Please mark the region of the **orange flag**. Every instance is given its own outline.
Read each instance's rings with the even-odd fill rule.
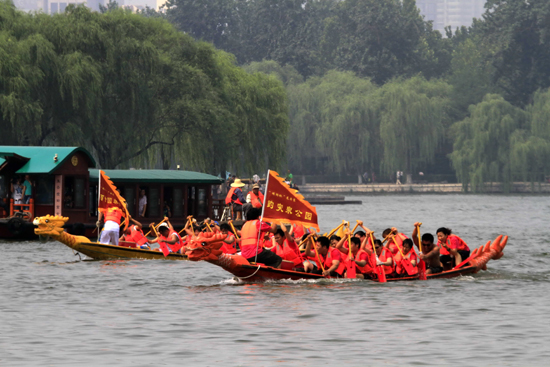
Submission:
[[[116,189],[116,187],[111,181],[109,177],[100,169],[98,203],[98,211],[105,213],[110,208],[116,207],[120,209],[124,214],[124,230],[126,229],[129,223],[129,215],[126,204],[126,200],[120,195]]]
[[[264,221],[278,221],[282,220],[294,224],[301,224],[307,228],[312,227],[319,231],[318,221],[316,209],[299,194],[295,190],[290,188],[288,184],[284,183],[284,179],[280,177],[277,172],[269,170],[268,172],[262,217]]]

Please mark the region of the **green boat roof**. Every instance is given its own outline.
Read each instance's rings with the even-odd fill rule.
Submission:
[[[0,164],[4,163],[6,157],[12,157],[17,156],[28,159],[27,163],[16,172],[18,174],[49,174],[59,167],[70,157],[77,152],[82,152],[88,157],[92,164],[92,168],[96,166],[96,162],[90,153],[86,149],[79,147],[66,147],[44,146],[0,146],[0,157],[2,157]],[[59,159],[55,163],[53,159],[56,153]]]
[[[108,177],[114,182],[145,183],[187,183],[210,184],[219,184],[224,181],[218,177],[208,174],[190,171],[170,170],[139,170],[103,170]],[[95,169],[89,169],[91,181],[98,181],[99,177],[99,170]]]

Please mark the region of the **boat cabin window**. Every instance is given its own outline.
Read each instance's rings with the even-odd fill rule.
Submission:
[[[35,204],[40,205],[54,205],[54,176],[38,176],[35,180]]]
[[[149,188],[149,190],[147,200],[147,205],[146,216],[153,217],[158,217],[161,215],[160,210],[160,192],[159,188],[155,187],[153,188]]]
[[[196,191],[198,191],[197,204],[197,215],[200,216],[207,216],[208,214],[207,200],[206,189],[204,188],[200,188]]]
[[[123,196],[127,203],[127,209],[131,216],[137,216],[135,212],[135,186],[133,185],[129,185],[127,186],[123,186],[119,187]]]
[[[80,209],[85,208],[85,199],[86,195],[85,184],[85,178],[73,177],[67,176],[69,177],[65,177],[63,203],[64,208],[71,208]]]
[[[164,186],[163,191],[163,202],[162,215],[165,217],[169,217],[169,218],[173,216],[172,207],[173,209],[173,194],[174,190],[173,187],[168,186]]]
[[[173,193],[173,204],[171,208],[172,210],[172,216],[175,217],[182,217],[184,216],[183,209],[184,211],[183,193],[183,189],[179,188],[174,188]]]

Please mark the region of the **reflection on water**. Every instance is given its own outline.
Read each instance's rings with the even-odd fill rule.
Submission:
[[[346,220],[360,219],[377,232],[394,225],[409,235],[415,221],[423,221],[422,232],[434,232],[439,226],[449,226],[474,248],[501,234],[511,235],[504,257],[489,264],[489,271],[454,279],[380,284],[346,279],[285,281],[250,284],[240,282],[221,269],[210,264],[174,261],[77,261],[69,248],[54,242],[4,242],[0,276],[0,366],[104,366],[198,365],[213,366],[298,366],[339,365],[395,366],[410,365],[433,366],[543,366],[550,357],[548,306],[550,299],[546,292],[550,273],[547,221],[550,210],[547,197],[531,197],[414,195],[362,197],[362,206],[319,206],[318,211],[322,229],[327,230]]]

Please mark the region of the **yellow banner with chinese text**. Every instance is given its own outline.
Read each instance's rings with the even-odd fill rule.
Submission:
[[[283,178],[279,177],[278,173],[270,170],[268,173],[268,178],[264,200],[263,215],[263,221],[281,221],[296,224],[301,224],[307,228],[312,227],[319,231],[318,221],[316,210],[310,203],[305,200],[303,196],[297,193],[284,182]]]

